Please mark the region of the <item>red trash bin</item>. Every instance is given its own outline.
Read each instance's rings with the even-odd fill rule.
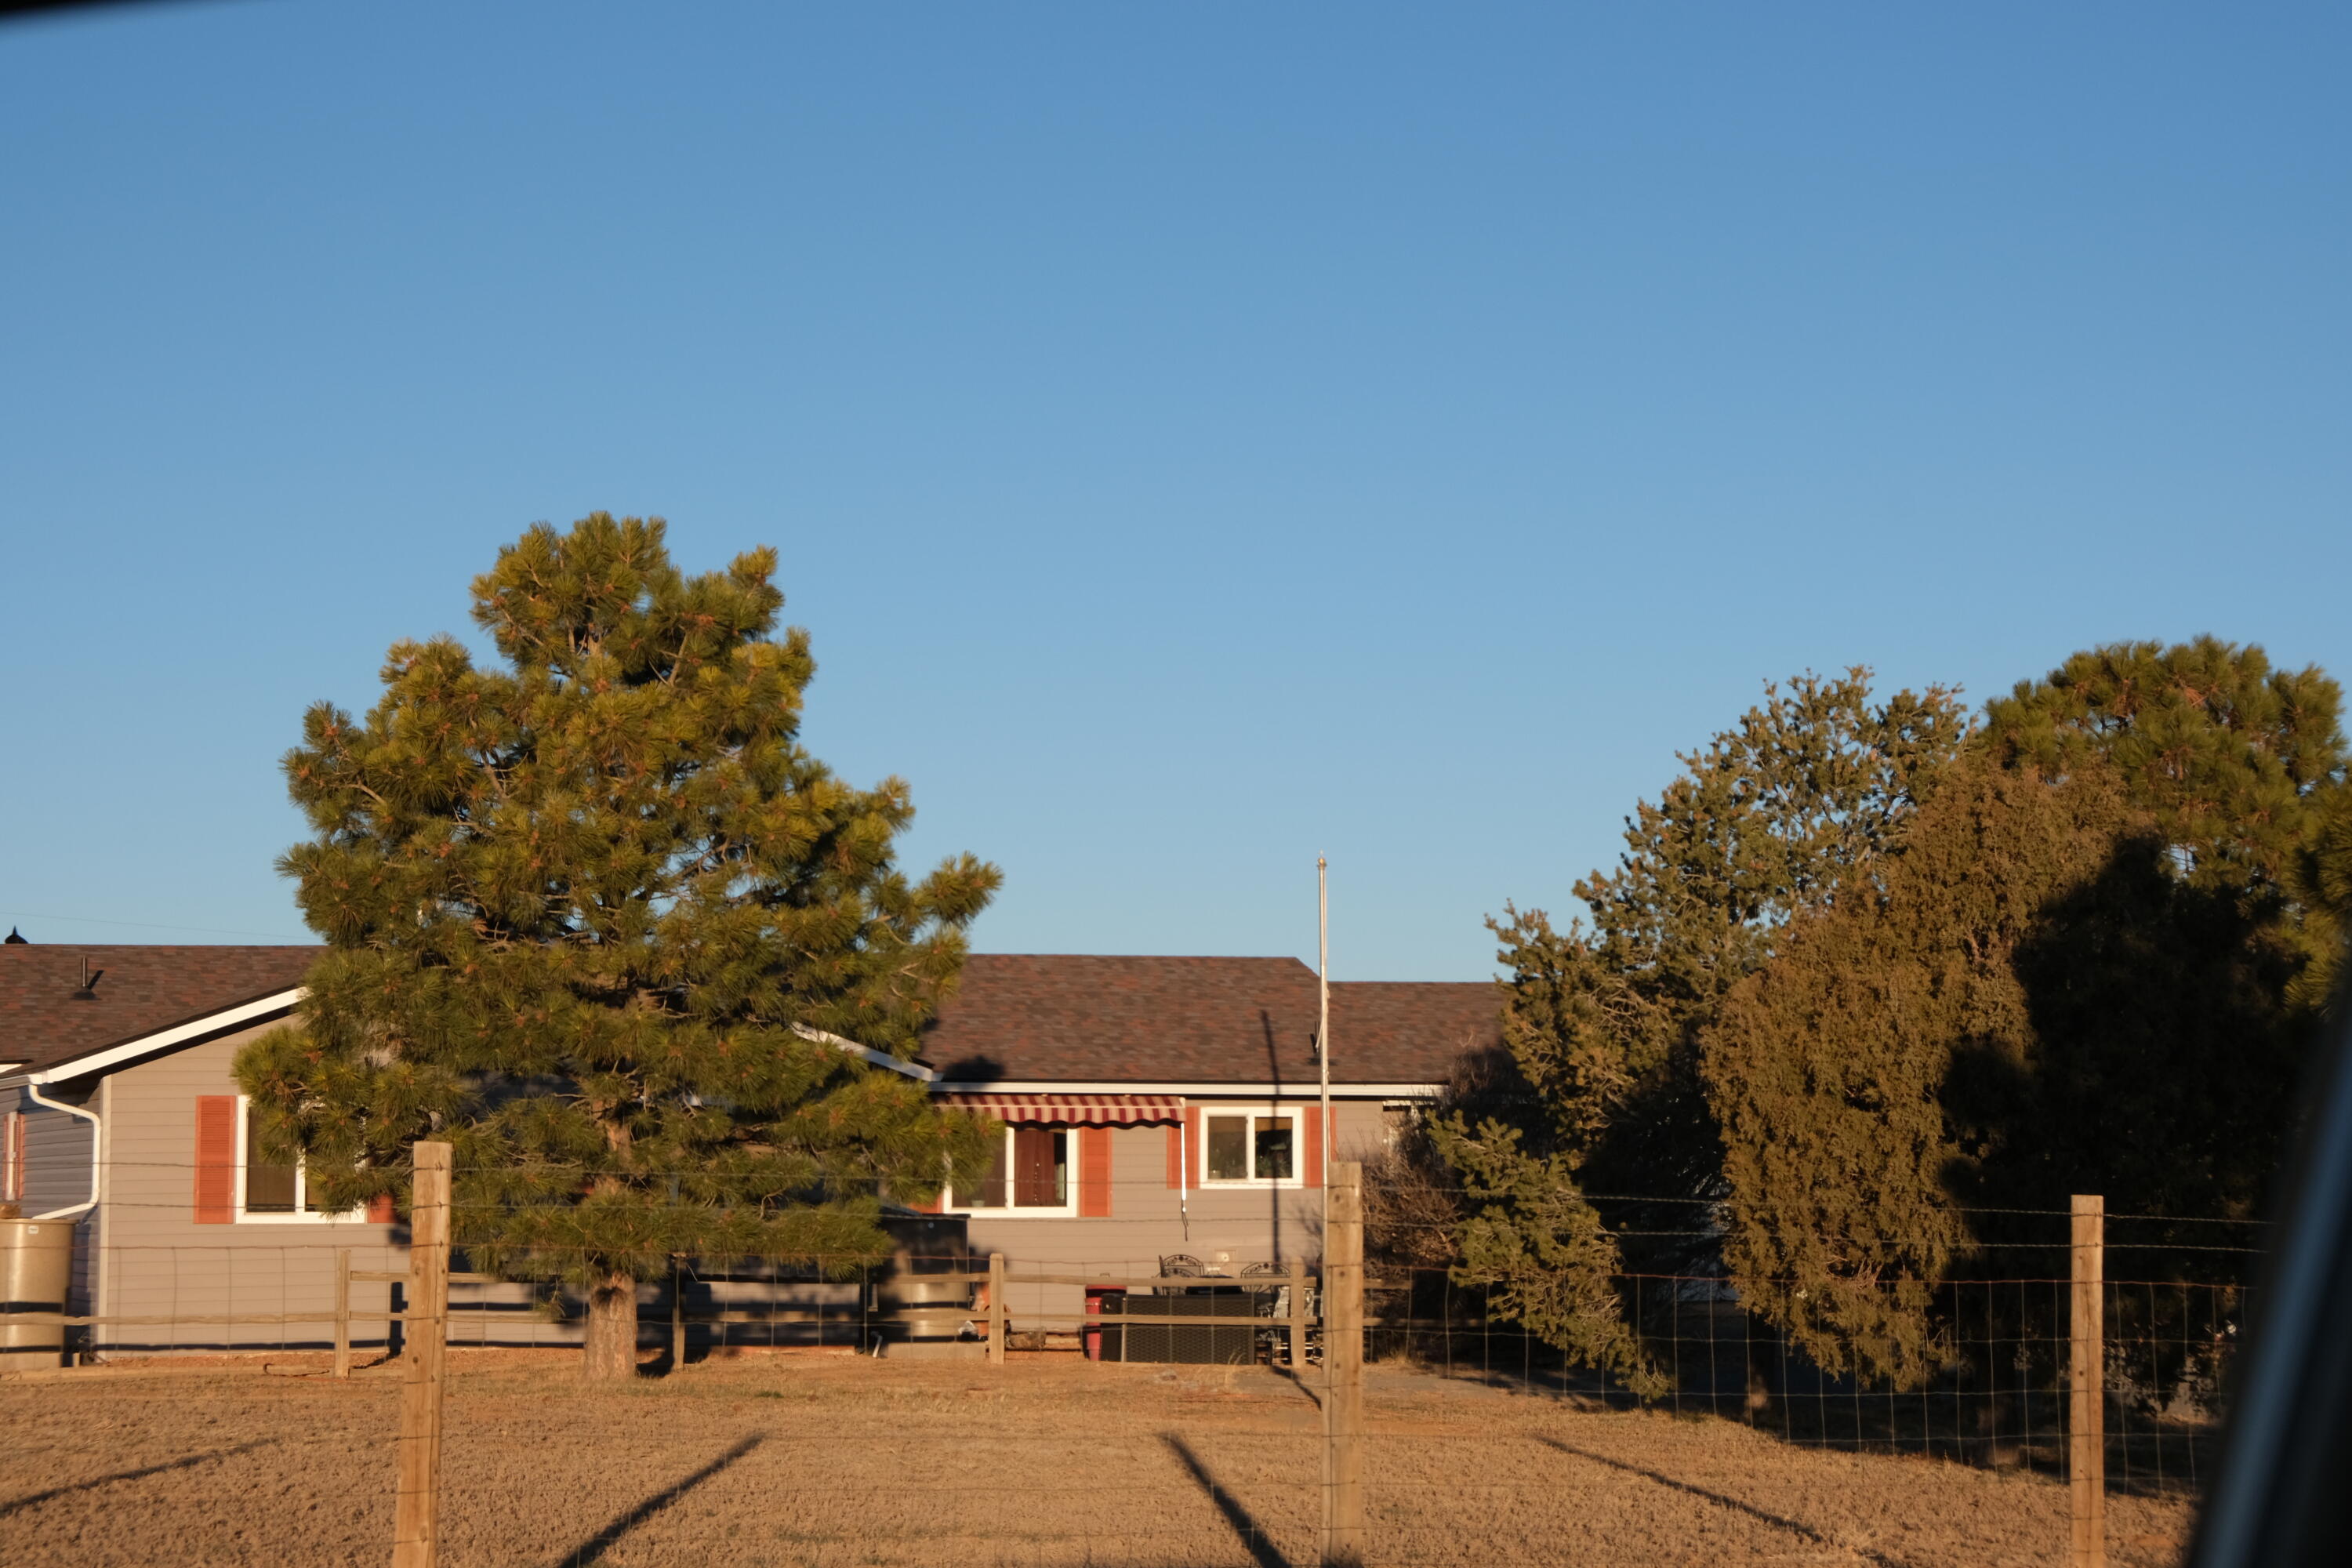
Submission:
[[[1124,1286],[1087,1286],[1086,1293],[1086,1321],[1083,1326],[1083,1341],[1086,1359],[1099,1362],[1102,1358],[1102,1327],[1100,1317],[1103,1303],[1108,1298],[1124,1296],[1128,1291]]]

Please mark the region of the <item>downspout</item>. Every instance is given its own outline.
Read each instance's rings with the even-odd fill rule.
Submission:
[[[1189,1173],[1190,1163],[1186,1131],[1188,1121],[1185,1105],[1180,1096],[1177,1118],[1180,1149],[1180,1215],[1185,1245],[1189,1245]]]
[[[89,1197],[86,1202],[29,1217],[37,1222],[80,1216],[97,1206],[100,1194],[101,1137],[102,1128],[100,1117],[88,1110],[44,1098],[38,1084],[28,1079],[25,1085],[27,1095],[37,1105],[85,1120],[91,1125],[90,1172]]]

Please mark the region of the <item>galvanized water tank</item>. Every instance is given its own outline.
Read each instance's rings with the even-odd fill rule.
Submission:
[[[23,1313],[63,1314],[72,1275],[74,1221],[0,1218],[0,1370],[16,1371],[61,1365],[65,1333],[62,1324],[21,1324],[11,1320]]]

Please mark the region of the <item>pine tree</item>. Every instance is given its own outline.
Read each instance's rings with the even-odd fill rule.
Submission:
[[[637,1285],[682,1255],[819,1258],[836,1270],[885,1252],[880,1195],[932,1196],[952,1161],[982,1158],[986,1124],[932,1106],[920,1085],[841,1047],[845,1042],[903,1058],[961,971],[966,929],[1000,884],[997,869],[962,855],[914,883],[894,865],[893,840],[913,817],[907,785],[894,778],[864,791],[835,779],[798,741],[803,693],[815,669],[804,631],[771,636],[781,604],[772,549],[747,552],[724,572],[688,578],[670,563],[662,523],[597,513],[565,531],[535,525],[473,584],[474,616],[502,663],[480,667],[454,637],[395,644],[383,669],[383,695],[362,722],[326,702],[311,708],[285,773],[315,835],[282,858],[306,920],[327,942],[296,1024],[254,1042],[236,1063],[271,1148],[302,1157],[331,1205],[404,1190],[407,1145],[428,1135],[457,1145],[456,1240],[478,1267],[579,1289],[588,1303],[587,1376],[628,1376],[635,1366]]]
[[[2189,880],[2275,907],[2294,898],[2294,860],[2311,837],[2314,815],[2343,781],[2346,757],[2339,685],[2319,668],[2273,669],[2260,646],[2241,647],[2208,636],[2168,647],[2155,642],[2118,643],[2078,653],[2040,681],[2021,681],[2011,696],[1988,704],[1986,739],[2003,765],[2059,776],[2082,757],[2097,756],[2113,764],[2132,799],[2164,834]]]
[[[2275,922],[2302,940],[2307,971],[2294,986],[2297,1005],[2315,1006],[2333,983],[2343,934],[2322,861],[2345,811],[2346,742],[2340,729],[2341,689],[2315,665],[2295,670],[2273,669],[2263,649],[2204,636],[2169,647],[2153,641],[2112,644],[2076,654],[2042,680],[2020,682],[2011,697],[1988,704],[1987,738],[2003,764],[2058,775],[2083,755],[2097,755],[2112,763],[2191,884],[2232,897],[2251,919]]]
[[[1619,866],[1575,885],[1590,921],[1558,929],[1543,910],[1511,909],[1491,926],[1503,944],[1506,1042],[1524,1084],[1517,1110],[1455,1115],[1431,1127],[1432,1144],[1465,1186],[1476,1222],[1465,1226],[1459,1279],[1500,1288],[1499,1304],[1549,1341],[1604,1365],[1628,1364],[1621,1313],[1604,1283],[1623,1267],[1623,1232],[1653,1233],[1636,1243],[1643,1267],[1696,1268],[1713,1261],[1696,1204],[1720,1194],[1720,1147],[1698,1069],[1700,1045],[1727,991],[1766,961],[1792,915],[1822,903],[1847,879],[1869,873],[1969,728],[1956,692],[1940,687],[1874,703],[1866,668],[1836,678],[1798,677],[1684,763],[1687,772],[1627,822]],[[1615,1205],[1604,1227],[1583,1192],[1643,1194],[1668,1202]]]

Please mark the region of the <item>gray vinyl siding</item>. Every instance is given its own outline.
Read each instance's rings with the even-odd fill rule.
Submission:
[[[1317,1188],[1188,1187],[1188,1195],[1168,1184],[1168,1126],[1112,1129],[1112,1205],[1108,1217],[1027,1217],[997,1214],[973,1215],[968,1233],[975,1253],[1003,1252],[1009,1271],[1147,1276],[1156,1273],[1161,1256],[1182,1253],[1209,1262],[1223,1251],[1234,1271],[1254,1262],[1320,1264],[1322,1192]],[[1360,1159],[1380,1146],[1388,1134],[1381,1101],[1343,1100],[1335,1095],[1333,1156]],[[1084,1286],[1012,1286],[1006,1299],[1017,1330],[1023,1311],[1078,1314],[1083,1309]],[[1076,1326],[1064,1321],[1035,1324],[1061,1331]],[[1194,1100],[1204,1115],[1214,1112],[1216,1101]],[[1190,1149],[1196,1177],[1201,1150]],[[1265,1100],[1248,1100],[1235,1105],[1265,1105]]]
[[[87,1121],[37,1103],[19,1086],[0,1090],[0,1110],[15,1110],[24,1116],[24,1184],[20,1205],[25,1215],[35,1215],[79,1205],[89,1200],[92,1130]],[[93,1270],[90,1242],[96,1226],[88,1214],[77,1220],[74,1266],[66,1309],[70,1314],[88,1314],[92,1299]],[[47,1098],[80,1103],[76,1096],[51,1092]]]
[[[20,1088],[0,1092],[0,1110],[15,1110],[25,1116],[25,1182],[21,1205],[26,1215],[37,1215],[79,1205],[89,1199],[92,1131],[87,1121],[35,1103]],[[48,1098],[79,1104],[78,1097],[50,1091]]]
[[[99,1350],[124,1352],[324,1346],[331,1343],[336,1250],[352,1247],[354,1268],[398,1270],[406,1268],[401,1228],[360,1221],[197,1224],[194,1216],[197,1099],[237,1093],[230,1065],[243,1044],[277,1025],[275,1019],[121,1069],[110,1077],[104,1100],[107,1180],[97,1258],[102,1316],[167,1316],[182,1321],[163,1325],[100,1325],[94,1331]],[[294,1323],[230,1326],[186,1321],[200,1316],[297,1314]],[[386,1326],[380,1321],[354,1324],[354,1342],[382,1345]],[[353,1306],[383,1305],[388,1286],[354,1286]]]
[[[162,1326],[101,1326],[93,1331],[98,1349],[118,1354],[323,1347],[330,1343],[337,1248],[351,1247],[355,1268],[404,1271],[406,1227],[356,1220],[194,1222],[195,1106],[199,1096],[236,1094],[229,1068],[237,1048],[275,1023],[266,1023],[116,1071],[92,1102],[105,1121],[105,1197],[80,1268],[97,1279],[96,1311],[106,1316],[168,1316],[181,1321]],[[1112,1129],[1112,1204],[1108,1217],[973,1216],[969,1233],[976,1251],[1003,1251],[1013,1270],[1150,1275],[1164,1254],[1231,1255],[1232,1264],[1319,1260],[1319,1190],[1191,1188],[1186,1205],[1168,1181],[1168,1126]],[[537,1310],[538,1288],[512,1285],[452,1287],[449,1335],[452,1344],[576,1345],[584,1331],[576,1300],[559,1321]],[[833,1314],[825,1337],[843,1343],[855,1331],[856,1287],[706,1281],[688,1289],[688,1314],[828,1305]],[[87,1123],[46,1111],[45,1136],[57,1143],[27,1169],[73,1190],[50,1206],[81,1201],[87,1184]],[[1381,1102],[1335,1098],[1335,1156],[1369,1153],[1387,1133]],[[1008,1292],[1016,1328],[1024,1312],[1078,1312],[1084,1288],[1025,1286]],[[642,1293],[644,1342],[663,1343],[668,1331],[667,1291],[650,1285]],[[298,1320],[285,1324],[225,1326],[187,1321],[194,1317],[283,1313]],[[383,1310],[394,1287],[366,1282],[352,1286],[353,1309]],[[387,1342],[383,1319],[354,1321],[353,1344],[373,1349]],[[754,1324],[696,1337],[759,1344],[772,1338]],[[814,1337],[806,1321],[773,1336],[780,1343]]]
[[[195,1109],[199,1096],[236,1094],[230,1066],[238,1048],[276,1024],[275,1020],[121,1069],[108,1079],[102,1109],[107,1142],[105,1197],[95,1247],[107,1316],[213,1316],[294,1313],[299,1321],[281,1325],[100,1326],[98,1348],[118,1354],[269,1348],[322,1348],[331,1344],[337,1249],[351,1247],[355,1270],[405,1271],[407,1226],[346,1219],[197,1224],[194,1217]],[[516,1284],[452,1286],[449,1342],[461,1345],[577,1345],[585,1331],[577,1300],[558,1321],[540,1310],[538,1287]],[[688,1304],[738,1309],[774,1298],[838,1300],[844,1290],[804,1287],[772,1291],[738,1284],[690,1292]],[[394,1285],[361,1281],[351,1289],[353,1311],[383,1311],[394,1300]],[[668,1332],[657,1288],[640,1293],[648,1315],[642,1328],[648,1344]],[[386,1320],[354,1319],[352,1342],[366,1350],[386,1345]],[[848,1288],[846,1311],[854,1319],[856,1289]]]

